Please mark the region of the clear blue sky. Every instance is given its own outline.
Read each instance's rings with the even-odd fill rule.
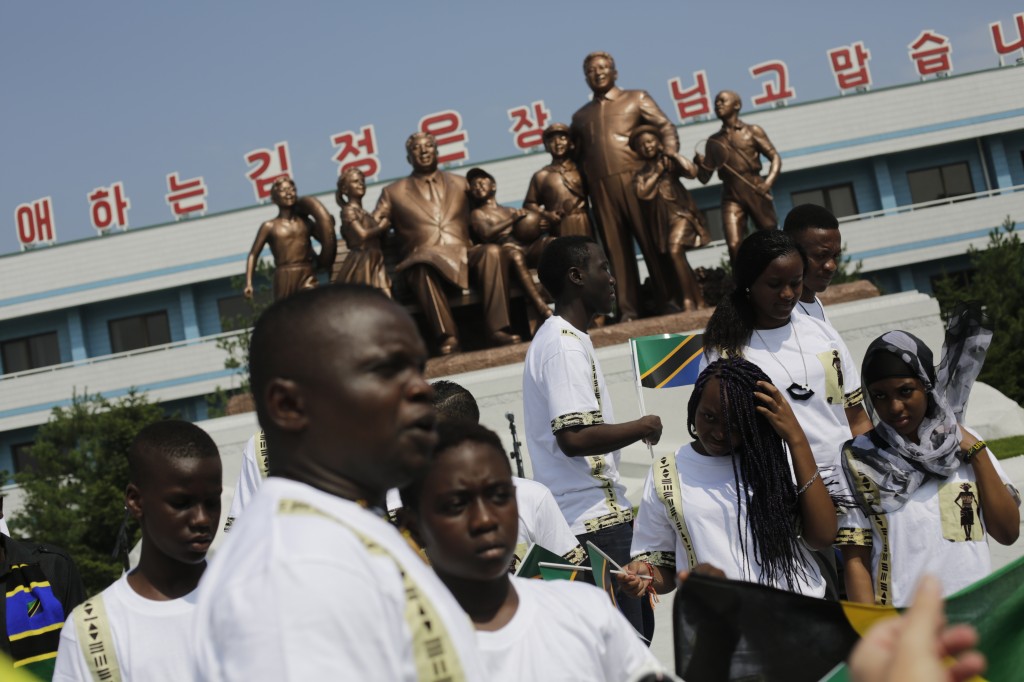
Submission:
[[[627,3],[602,0],[427,3],[247,0],[235,2],[180,0],[173,2],[7,2],[0,13],[0,89],[4,94],[0,194],[0,254],[18,251],[13,210],[19,204],[52,195],[59,243],[92,237],[86,194],[96,187],[123,180],[132,205],[128,215],[132,228],[170,222],[165,175],[204,176],[210,214],[255,204],[243,156],[247,151],[287,139],[300,194],[331,190],[337,171],[330,135],[371,122],[377,127],[383,179],[406,174],[403,143],[422,115],[451,107],[464,114],[471,163],[515,155],[506,110],[542,98],[556,120],[567,121],[589,94],[581,73],[582,56],[596,49],[615,55],[622,87],[647,89],[670,112],[667,79],[706,69],[712,90],[737,89],[747,110],[760,87],[747,73],[750,66],[773,58],[786,61],[800,103],[838,94],[824,54],[829,48],[861,40],[868,46],[876,88],[917,80],[906,47],[925,28],[951,37],[955,74],[996,66],[987,24],[998,19],[1009,29],[1013,13],[1024,10],[1019,1],[888,0],[697,3],[684,0]]]

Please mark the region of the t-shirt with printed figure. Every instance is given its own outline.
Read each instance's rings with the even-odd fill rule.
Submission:
[[[614,423],[614,417],[604,378],[589,335],[573,326],[557,314],[545,321],[530,344],[524,365],[523,394],[527,442],[535,479],[549,488],[574,534],[579,535],[630,521],[633,515],[618,473],[619,450],[602,456],[568,457],[559,449],[555,434],[568,427]]]
[[[453,597],[400,533],[377,512],[296,481],[269,476],[254,497],[201,581],[192,639],[195,655],[195,678],[223,680],[280,679],[299,680],[332,679],[422,681],[416,670],[442,671],[453,680],[483,680],[472,625]]]
[[[522,680],[577,680],[618,682],[637,678],[644,672],[661,672],[663,668],[639,638],[624,616],[611,604],[607,594],[591,585],[566,581],[545,581],[512,577],[512,585],[519,597],[519,605],[510,622],[497,631],[476,631],[476,638],[489,682],[518,682]]]
[[[844,408],[860,405],[863,399],[859,372],[845,344],[834,328],[810,315],[793,313],[791,323],[775,329],[756,330],[742,351],[742,356],[759,367],[786,397],[806,436],[815,461],[830,492],[845,496],[847,487],[839,467],[841,447],[852,436]],[[805,384],[815,392],[807,400],[796,400],[784,391],[793,383]],[[701,360],[701,371],[720,354],[710,350]]]
[[[114,657],[124,682],[175,682],[191,679],[192,671],[191,641],[192,619],[196,605],[197,589],[178,599],[162,601],[148,599],[138,594],[129,584],[125,574],[100,593],[111,641],[100,640],[106,660]],[[74,609],[62,631],[54,678],[54,682],[91,682],[95,677],[86,657],[98,643],[86,641],[86,652],[79,637],[80,623],[90,615],[86,610],[93,598]]]
[[[942,582],[944,596],[948,596],[988,575],[992,571],[991,558],[975,474],[972,465],[962,464],[951,476],[943,480],[930,478],[912,493],[908,501],[897,511],[870,517],[859,507],[849,510],[840,517],[837,544],[871,546],[871,567],[877,602],[885,592],[885,603],[901,608],[910,605],[919,578],[926,573],[936,575]],[[1011,480],[995,457],[989,453],[994,467],[1003,484],[1010,484]],[[888,583],[879,584],[879,567],[884,557],[889,566]],[[978,433],[967,428],[978,439]]]
[[[675,454],[676,475],[671,484],[677,492],[675,499],[681,502],[682,512],[678,519],[673,519],[665,504],[666,484],[664,480],[669,474],[670,469],[655,463],[645,480],[642,499],[635,523],[631,555],[675,572],[691,569],[686,547],[679,531],[680,524],[688,534],[697,563],[708,563],[724,571],[729,579],[759,582],[761,573],[746,520],[746,499],[737,500],[736,481],[731,456],[713,457],[699,454],[690,443],[679,448]],[[825,593],[825,582],[816,563],[803,543],[798,541],[803,562],[796,572],[796,584],[792,587],[784,580],[770,586],[822,598]],[[737,525],[744,529],[744,538],[739,536]],[[745,546],[746,560],[742,554]]]

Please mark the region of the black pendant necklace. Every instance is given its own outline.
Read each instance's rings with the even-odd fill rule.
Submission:
[[[807,368],[806,361],[798,335],[795,326],[792,326],[793,335],[797,343],[799,352],[803,366],[805,378],[804,384],[798,384],[793,378],[784,364],[768,347],[758,330],[755,329],[754,332],[771,357],[780,365],[792,383],[786,388],[786,392],[795,400],[800,401],[805,401],[809,399],[814,395],[814,391],[809,387],[809,374]],[[792,325],[792,318],[788,324]]]

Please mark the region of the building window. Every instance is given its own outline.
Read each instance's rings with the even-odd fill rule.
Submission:
[[[911,194],[912,203],[915,204],[975,193],[968,164],[962,162],[933,168],[908,172],[907,176]]]
[[[14,470],[14,473],[19,473],[25,471],[37,471],[37,464],[35,459],[32,455],[32,449],[35,442],[27,442],[25,443],[15,444],[11,446],[11,450]]]
[[[794,206],[805,204],[814,204],[825,208],[838,218],[858,214],[858,210],[852,184],[844,184],[835,186],[791,193],[792,202]]]
[[[166,311],[159,311],[131,317],[112,320],[108,323],[110,335],[112,353],[119,353],[141,348],[169,343],[170,335],[168,319]]]
[[[61,363],[57,332],[51,332],[28,337],[5,341],[0,346],[2,350],[3,372],[8,374],[57,364]]]

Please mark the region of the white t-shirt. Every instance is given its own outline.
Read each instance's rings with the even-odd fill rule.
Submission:
[[[515,485],[519,519],[515,557],[516,566],[524,557],[531,544],[535,543],[548,550],[560,555],[568,561],[579,564],[586,558],[586,554],[568,525],[550,491],[542,484],[536,481],[517,477],[512,477]]]
[[[791,323],[776,329],[757,330],[742,351],[743,358],[761,367],[787,399],[808,440],[813,456],[830,491],[845,494],[846,484],[839,467],[841,448],[852,436],[845,412],[845,406],[861,404],[862,396],[859,372],[844,342],[831,326],[809,315],[792,314]],[[785,391],[792,383],[805,384],[805,364],[807,385],[815,392],[808,400],[795,400]],[[719,357],[713,350],[702,358],[700,370]]]
[[[156,601],[141,597],[128,583],[126,574],[101,593],[122,678],[127,682],[176,682],[192,679],[191,630],[198,589],[176,600]],[[78,640],[76,624],[85,615],[80,605],[72,613],[62,629],[53,680],[57,682],[90,682],[93,678]]]
[[[262,430],[252,435],[244,447],[239,475],[235,488],[235,493],[224,525],[223,532],[227,533],[259,488],[266,476],[265,472],[258,459],[256,444],[257,438],[262,436]]]
[[[812,303],[805,303],[799,300],[793,312],[808,315],[825,323],[832,326],[825,312],[823,305],[816,295]]]
[[[936,575],[942,582],[944,596],[949,596],[991,573],[991,557],[979,504],[980,497],[972,465],[962,464],[953,475],[942,481],[931,478],[912,493],[906,504],[896,511],[883,516],[888,527],[890,604],[902,608],[910,605],[919,579],[926,573]],[[884,545],[880,535],[859,507],[847,511],[839,520],[839,544],[859,544],[856,529],[870,529],[872,549],[871,568],[874,583]],[[995,457],[989,453],[995,469],[1004,484],[1012,482]],[[972,523],[970,541],[965,538],[964,520]]]
[[[447,589],[391,524],[359,505],[292,480],[270,477],[264,482],[201,581],[193,635],[198,680],[300,680],[343,679],[413,681],[417,679],[412,643],[413,632],[406,619],[407,591],[396,562],[432,610],[433,632],[438,633],[442,624],[449,637],[443,650],[460,663],[467,680],[483,679],[471,623]],[[371,552],[353,530],[371,538],[384,552]]]
[[[568,457],[559,448],[554,434],[567,427],[615,423],[608,391],[589,336],[557,315],[545,320],[529,346],[524,365],[523,394],[527,442],[535,479],[549,488],[574,533],[579,534],[630,521],[631,508],[617,470],[620,454],[617,450],[602,456]]]
[[[746,501],[738,498],[731,456],[713,457],[698,454],[691,443],[680,447],[675,456],[678,475],[677,484],[683,507],[683,515],[698,562],[708,563],[724,571],[729,579],[759,582],[762,569],[755,559],[752,535],[746,525]],[[645,480],[643,496],[634,528],[631,557],[647,553],[652,564],[674,568],[676,572],[690,568],[683,542],[661,499],[652,468]],[[824,597],[825,583],[816,563],[803,543],[799,542],[800,552],[804,559],[805,576],[798,575],[794,591],[811,596]],[[743,556],[737,529],[737,516],[746,530],[746,562]],[[771,585],[780,589],[790,589],[784,578],[780,584]]]
[[[611,603],[607,595],[591,585],[567,581],[544,581],[512,577],[512,584],[519,597],[519,605],[511,621],[498,631],[476,631],[477,641],[489,682],[517,682],[528,680],[601,681],[624,682],[643,671],[662,671],[661,666],[624,617]]]

